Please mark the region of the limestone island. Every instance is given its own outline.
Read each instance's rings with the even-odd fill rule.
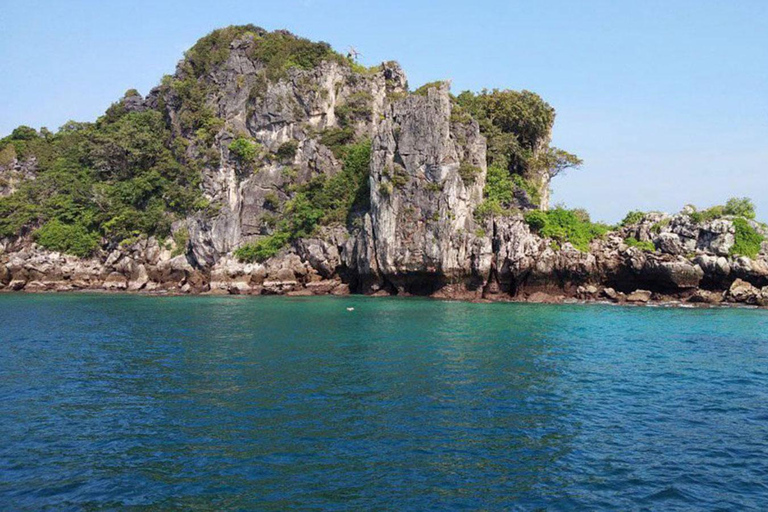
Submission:
[[[431,82],[411,92],[401,66],[391,61],[369,69],[323,43],[249,25],[219,29],[197,41],[170,75],[144,97],[132,89],[93,123],[67,122],[57,133],[21,126],[0,141],[0,289],[11,291],[125,290],[161,293],[417,295],[474,300],[562,301],[573,298],[622,302],[675,301],[710,304],[729,302],[768,306],[768,227],[756,221],[751,201],[738,198],[702,211],[690,206],[675,214],[632,212],[616,227],[592,222],[586,211],[549,206],[550,180],[559,173],[582,164],[577,156],[549,145],[556,111],[533,92],[500,90],[451,94],[448,82]]]

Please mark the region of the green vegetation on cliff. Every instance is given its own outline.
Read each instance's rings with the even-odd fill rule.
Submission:
[[[627,246],[637,248],[644,251],[649,252],[655,252],[655,246],[653,242],[649,241],[640,241],[633,237],[629,237],[624,240]]]
[[[621,226],[628,226],[636,224],[642,220],[646,214],[644,211],[635,210],[627,213],[623,220],[618,224]]]
[[[729,198],[724,207],[724,214],[741,217],[748,219],[755,219],[756,216],[755,207],[751,199],[746,197],[739,198]]]
[[[600,223],[592,223],[587,211],[579,209],[570,210],[560,207],[547,211],[532,210],[526,213],[524,217],[531,230],[544,237],[553,239],[557,244],[570,243],[579,251],[587,252],[591,241],[604,235],[611,229],[608,225]]]
[[[746,256],[754,259],[760,251],[764,237],[751,226],[748,221],[740,217],[733,219],[735,231],[735,241],[729,253],[733,256]]]
[[[193,75],[198,78],[208,73],[215,67],[225,62],[230,53],[230,46],[235,39],[245,36],[250,37],[252,41],[250,49],[251,57],[264,63],[268,79],[275,80],[283,77],[290,68],[312,69],[324,61],[334,61],[347,65],[352,65],[351,61],[333,50],[329,44],[324,42],[315,42],[297,36],[285,30],[270,32],[251,24],[247,25],[231,26],[215,30],[202,38],[185,54],[185,61]]]
[[[290,234],[285,231],[279,231],[255,242],[245,244],[235,250],[233,255],[239,260],[245,262],[261,262],[266,260],[278,253],[290,240]]]
[[[23,182],[15,193],[0,200],[0,237],[19,236],[35,230],[35,238],[40,244],[51,249],[83,256],[95,249],[97,240],[103,236],[113,243],[138,234],[165,236],[170,232],[170,223],[188,212],[205,207],[198,188],[199,174],[179,161],[170,150],[170,133],[161,114],[155,111],[125,113],[113,119],[104,117],[95,123],[68,123],[57,134],[43,137],[34,132],[16,131],[0,141],[0,149],[11,145],[19,156],[24,159],[34,156],[37,160],[37,178]]]
[[[746,219],[754,219],[756,215],[754,205],[750,199],[745,197],[737,198],[729,198],[725,205],[718,205],[712,206],[704,210],[699,210],[693,205],[687,205],[689,215],[693,221],[698,223],[718,219],[727,216],[731,216],[740,217]]]
[[[466,90],[455,98],[460,113],[462,109],[478,121],[481,130],[488,140],[488,162],[508,169],[513,172],[521,173],[525,172],[527,162],[534,150],[548,138],[555,116],[555,110],[536,94],[528,91],[492,90],[484,90],[478,95]]]
[[[313,42],[307,39],[298,37],[286,31],[276,31],[274,32],[263,32],[254,36],[254,43],[252,53],[253,57],[265,63],[268,78],[275,80],[285,76],[287,70],[292,68],[305,69],[312,69],[318,66],[322,61],[333,61],[347,65],[351,65],[349,60],[333,50],[329,44],[324,42]]]
[[[685,207],[682,213],[689,216],[693,222],[698,223],[706,222],[726,217],[738,217],[749,220],[754,220],[756,216],[755,207],[751,199],[747,197],[733,197],[728,199],[724,205],[715,205],[700,211],[695,205],[690,204]],[[630,226],[641,222],[649,212],[635,210],[628,213],[620,223],[619,226]],[[652,229],[658,232],[660,228],[669,223],[669,219],[667,219],[655,224]]]
[[[77,222],[70,224],[64,223],[57,219],[54,219],[49,221],[40,228],[34,232],[34,239],[41,245],[51,250],[75,255],[81,257],[85,257],[89,255],[98,247],[99,239],[97,234],[89,231],[86,227]]]
[[[479,219],[495,216],[500,216],[508,213],[514,198],[515,185],[506,169],[495,165],[490,165],[487,170],[484,192],[484,201],[475,209],[475,216]]]
[[[339,124],[343,127],[351,126],[356,120],[371,121],[373,97],[370,92],[365,91],[361,91],[351,94],[345,103],[338,106],[335,111],[338,118]]]
[[[445,82],[441,80],[437,80],[439,81],[428,82],[414,90],[413,94],[421,96],[427,96],[429,89],[434,88],[438,88],[442,87]]]
[[[540,192],[534,183],[520,175],[510,173],[505,169],[496,165],[490,165],[487,170],[483,202],[475,209],[475,217],[480,220],[494,216],[508,215],[516,211],[515,190],[522,190],[534,204],[538,204],[540,200]]]
[[[232,141],[229,145],[228,148],[238,167],[238,170],[242,173],[252,170],[259,152],[259,144],[249,138],[241,136]]]
[[[571,167],[578,167],[582,162],[578,157],[560,149],[549,146],[550,133],[555,117],[555,110],[536,94],[529,91],[493,90],[475,94],[466,90],[455,98],[452,114],[455,121],[466,121],[471,117],[477,121],[481,131],[487,140],[487,165],[504,169],[512,176],[518,175],[527,185],[524,189],[533,203],[540,204],[542,188],[546,187],[550,178]]]
[[[349,222],[351,213],[368,209],[370,200],[369,185],[369,170],[371,155],[371,140],[364,140],[348,146],[342,152],[343,165],[342,171],[329,178],[322,176],[310,184],[306,193],[310,201],[323,211],[322,223],[328,224]]]
[[[352,144],[344,146],[339,150],[343,161],[342,171],[330,177],[322,175],[297,188],[293,197],[285,203],[274,233],[254,242],[245,244],[236,250],[234,254],[239,260],[248,262],[265,260],[274,255],[288,243],[299,238],[311,236],[318,225],[351,224],[355,213],[365,210],[369,207],[369,169],[371,154],[371,144],[368,139]]]
[[[474,166],[463,161],[460,166],[458,171],[463,183],[468,186],[475,182],[478,177],[482,171],[481,167]]]

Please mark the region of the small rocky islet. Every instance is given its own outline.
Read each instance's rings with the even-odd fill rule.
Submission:
[[[703,211],[690,206],[675,214],[632,212],[616,227],[591,222],[586,211],[549,206],[550,180],[563,170],[581,165],[576,156],[550,145],[555,110],[534,93],[502,90],[451,95],[449,82],[433,82],[411,92],[404,72],[395,61],[368,68],[330,48],[283,31],[271,32],[249,25],[214,30],[187,52],[175,71],[144,97],[132,89],[94,123],[68,123],[55,133],[21,126],[0,141],[0,291],[108,290],[163,293],[416,295],[469,300],[512,300],[552,302],[574,299],[636,303],[674,301],[703,304],[736,303],[768,307],[768,226],[756,221],[750,201],[741,198]]]

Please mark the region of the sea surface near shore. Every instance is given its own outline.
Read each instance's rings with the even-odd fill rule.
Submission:
[[[768,311],[743,309],[627,308],[595,304],[475,303],[404,298],[171,296],[79,294],[0,294],[0,508],[17,510],[102,508],[293,509],[538,509],[764,509],[768,496]]]

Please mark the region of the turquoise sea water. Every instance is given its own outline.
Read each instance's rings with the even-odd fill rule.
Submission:
[[[574,305],[478,304],[411,299],[154,297],[119,295],[0,295],[0,509],[238,509],[425,510],[480,509],[615,510],[766,509],[768,505],[768,312],[755,310],[695,310]]]

